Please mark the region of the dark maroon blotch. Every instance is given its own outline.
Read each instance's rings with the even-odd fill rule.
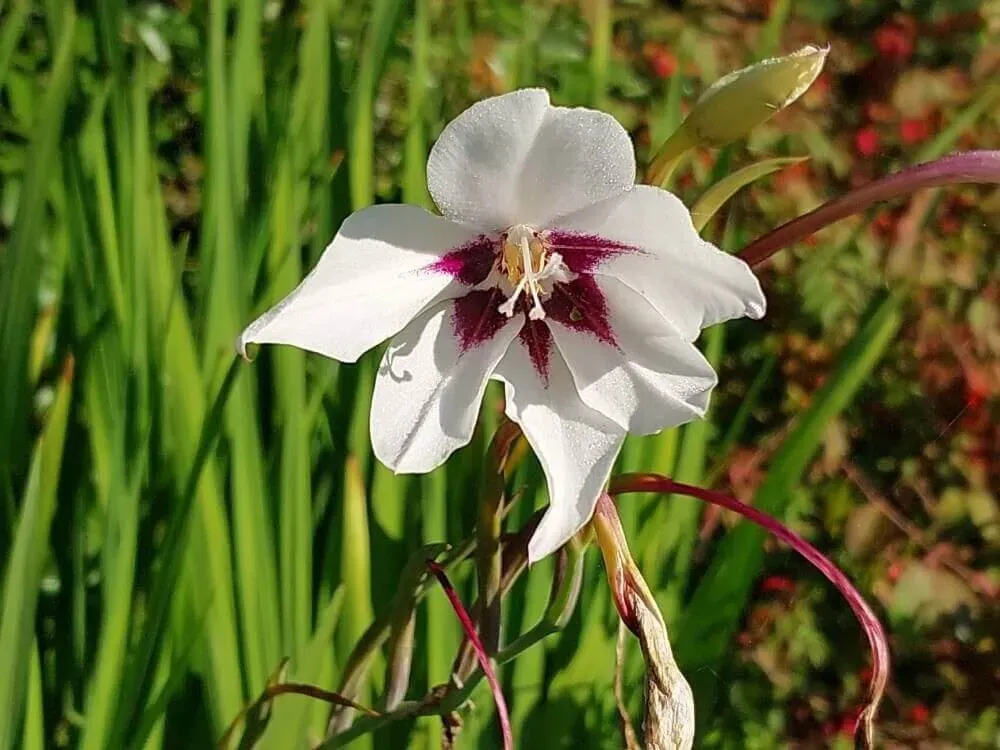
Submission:
[[[499,287],[487,290],[473,290],[463,297],[454,300],[452,312],[452,326],[461,350],[467,351],[490,340],[501,330],[508,320],[498,309],[505,299]]]
[[[569,282],[554,285],[551,295],[544,303],[545,312],[548,317],[573,330],[590,334],[600,341],[618,349],[617,342],[609,318],[609,312],[604,294],[592,276],[582,275]]]
[[[642,253],[641,249],[633,246],[613,241],[597,235],[558,230],[551,230],[545,233],[545,241],[550,251],[559,253],[568,269],[577,274],[592,273],[602,263],[618,255],[629,253]]]
[[[544,385],[548,385],[550,369],[550,361],[552,346],[552,336],[550,330],[543,320],[531,320],[526,317],[526,321],[519,334],[519,340],[525,348],[534,367]]]
[[[498,256],[500,238],[480,235],[467,243],[448,252],[427,268],[429,270],[450,275],[465,285],[474,286],[484,281],[489,274]]]

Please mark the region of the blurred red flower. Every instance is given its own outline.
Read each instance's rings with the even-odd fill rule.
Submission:
[[[667,48],[660,44],[652,43],[647,43],[644,47],[643,52],[651,71],[655,77],[662,79],[668,79],[676,73],[678,67],[678,63],[676,57]]]
[[[907,62],[914,52],[915,30],[911,25],[898,20],[885,23],[875,30],[873,37],[873,44],[880,58],[898,64]]]
[[[930,136],[931,128],[930,122],[925,119],[910,118],[902,120],[899,126],[900,139],[904,144],[911,145],[924,141]]]
[[[877,130],[870,124],[859,129],[854,136],[854,145],[856,153],[860,156],[867,157],[873,157],[877,152],[879,147],[880,141]]]
[[[910,720],[915,724],[922,725],[927,723],[931,715],[930,709],[925,705],[921,703],[918,703],[910,709],[909,716]]]
[[[796,589],[796,585],[794,581],[786,576],[776,575],[766,577],[761,583],[760,587],[761,593],[780,593],[789,594],[794,593]]]

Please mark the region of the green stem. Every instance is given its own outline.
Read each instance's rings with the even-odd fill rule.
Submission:
[[[480,603],[478,614],[479,635],[488,654],[495,654],[499,649],[502,563],[500,539],[504,510],[505,468],[520,431],[515,423],[505,420],[498,429],[492,441],[488,455],[488,474],[480,507],[477,531],[477,567]]]
[[[496,659],[497,665],[507,663],[548,636],[562,630],[575,608],[582,582],[585,547],[577,542],[572,542],[558,553],[566,562],[557,566],[549,604],[539,623],[514,641],[511,645],[497,653]],[[329,750],[344,746],[361,736],[380,729],[395,721],[420,716],[446,715],[455,711],[467,702],[483,677],[483,670],[479,668],[472,672],[460,687],[451,685],[433,690],[420,700],[402,702],[395,711],[376,717],[365,717],[358,720],[347,730],[329,738],[315,750]]]

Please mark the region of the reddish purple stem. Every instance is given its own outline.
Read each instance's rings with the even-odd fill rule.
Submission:
[[[488,655],[476,630],[472,619],[447,576],[443,567],[429,558],[425,563],[439,582],[460,621],[467,637],[472,645],[491,690],[496,705],[503,738],[503,746],[505,750],[513,750],[513,740],[508,711],[501,687]]]
[[[861,212],[876,203],[910,194],[920,189],[960,183],[1000,183],[1000,151],[977,150],[951,155],[902,170],[895,174],[873,181],[781,226],[747,245],[738,255],[751,266],[761,263],[780,250],[793,244],[827,226],[846,217]]]
[[[629,492],[645,492],[683,494],[734,511],[765,529],[790,546],[814,566],[837,588],[847,601],[865,632],[872,652],[873,672],[868,692],[867,703],[858,720],[858,726],[864,734],[858,738],[860,747],[872,748],[874,738],[874,720],[889,678],[890,658],[889,644],[884,629],[874,612],[844,573],[831,561],[807,541],[773,517],[726,494],[678,482],[661,475],[651,474],[632,474],[614,477],[608,492],[613,495]]]

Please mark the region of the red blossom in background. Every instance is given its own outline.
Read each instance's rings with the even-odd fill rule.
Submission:
[[[873,125],[866,125],[855,132],[854,141],[854,149],[857,155],[864,157],[872,157],[878,152],[880,141],[878,132]]]
[[[760,585],[760,592],[768,594],[790,594],[796,592],[796,583],[791,579],[785,576],[773,575],[765,578]]]
[[[909,118],[901,121],[899,128],[900,139],[903,144],[912,145],[919,143],[929,138],[931,134],[931,124],[928,118]]]
[[[912,18],[902,16],[877,28],[873,35],[873,45],[879,57],[884,60],[898,65],[907,62],[914,54],[916,33],[915,24]]]
[[[650,69],[654,76],[660,79],[669,79],[677,72],[678,64],[676,57],[663,45],[650,43],[644,46],[643,52],[649,65]]]
[[[931,716],[930,709],[925,705],[921,703],[918,703],[910,710],[909,715],[910,720],[915,724],[919,725],[923,725],[927,723]]]

